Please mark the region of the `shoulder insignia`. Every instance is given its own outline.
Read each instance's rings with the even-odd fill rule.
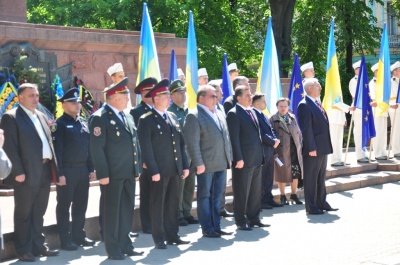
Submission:
[[[152,111],[148,111],[148,112],[144,114],[139,118],[145,118],[151,115],[152,113]]]
[[[57,128],[57,123],[55,122],[50,126],[51,132],[56,132]]]
[[[93,132],[94,135],[96,136],[100,136],[101,134],[101,128],[99,127],[94,127]]]

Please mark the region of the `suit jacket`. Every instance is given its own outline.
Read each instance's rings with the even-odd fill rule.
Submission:
[[[224,110],[227,115],[229,111],[236,105],[237,101],[234,95],[230,95],[232,96],[227,97],[223,104]]]
[[[198,106],[190,111],[186,118],[184,126],[184,137],[189,157],[192,159],[191,163],[191,167],[194,168],[201,165],[205,165],[205,173],[221,171],[229,168],[230,161],[232,160],[232,154],[229,133],[226,121],[221,111],[215,111],[221,127],[220,130],[217,124],[202,107]]]
[[[127,124],[126,127],[121,120],[107,104],[101,111],[93,115],[90,124],[90,150],[96,173],[98,179],[107,178],[118,180],[133,178],[141,173],[142,167],[140,148],[137,135],[134,124],[133,118],[129,113],[125,113]]]
[[[0,126],[4,131],[5,139],[4,150],[13,164],[10,177],[6,178],[4,183],[11,185],[21,185],[15,181],[15,177],[22,174],[25,174],[25,184],[29,186],[36,187],[40,185],[41,178],[43,167],[43,148],[41,139],[33,123],[28,115],[20,106],[4,114],[1,120]],[[58,178],[58,171],[57,160],[55,154],[50,130],[47,119],[43,113],[37,110],[37,115],[50,146],[55,167],[55,172]]]
[[[260,112],[254,109],[254,113],[256,114],[260,127],[260,132],[263,145],[264,154],[265,156],[269,156],[273,155],[277,152],[276,151],[273,146],[275,145],[275,140],[273,139],[279,139],[278,135],[275,132],[269,120],[264,113],[260,113]]]
[[[7,177],[10,173],[12,168],[12,164],[11,162],[2,148],[0,148],[0,180],[1,180]],[[0,235],[1,237],[1,232]]]
[[[167,112],[171,126],[162,118],[156,110],[153,109],[139,118],[138,133],[140,144],[144,147],[142,150],[143,162],[146,164],[150,177],[159,173],[161,178],[170,177],[183,174],[183,169],[189,169],[188,161],[185,150],[185,144],[182,131],[177,118],[173,113]]]
[[[328,119],[324,117],[324,115],[316,104],[307,96],[299,103],[298,110],[298,120],[299,126],[302,132],[303,140],[303,145],[302,152],[303,156],[309,156],[309,152],[317,150],[317,156],[321,156],[326,155],[332,153],[332,148],[330,135],[329,128],[329,123]]]
[[[136,128],[138,125],[139,120],[142,115],[150,111],[152,109],[143,101],[141,101],[136,107],[130,110],[130,113],[133,117]]]
[[[246,111],[240,106],[237,105],[228,112],[227,117],[227,121],[232,147],[233,160],[232,167],[236,166],[237,161],[244,160],[244,167],[248,167],[259,166],[263,164],[264,156],[262,147],[262,143],[260,138],[259,125],[256,125]],[[253,113],[254,118],[257,119],[255,113]]]

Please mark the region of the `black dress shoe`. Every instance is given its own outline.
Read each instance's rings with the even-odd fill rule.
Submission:
[[[178,225],[181,226],[188,226],[188,222],[183,218],[179,218],[178,221]]]
[[[188,224],[199,224],[199,220],[196,219],[192,216],[188,216],[190,217],[185,217],[184,220],[187,221]]]
[[[214,231],[221,235],[231,235],[234,233],[232,232],[226,232],[222,230],[216,230]]]
[[[133,250],[133,249],[130,250],[124,253],[125,255],[130,256],[142,256],[144,252],[142,251],[138,252]]]
[[[225,218],[230,217],[234,217],[234,214],[229,212],[224,209],[225,210],[220,211],[219,214],[220,216]]]
[[[155,247],[157,249],[166,249],[167,247],[167,246],[164,241],[161,241],[157,243],[156,242]]]
[[[94,246],[95,243],[96,242],[87,238],[86,238],[82,241],[77,242],[75,243],[79,246],[87,247],[90,246]]]
[[[140,235],[138,233],[130,232],[129,235],[129,237],[134,238],[132,237],[137,237]]]
[[[207,232],[203,232],[203,237],[214,238],[220,238],[221,236],[221,234],[216,231],[211,231]]]
[[[237,225],[237,229],[245,231],[249,231],[253,229],[247,224],[243,224],[241,225]]]
[[[257,226],[261,228],[262,227],[270,227],[270,225],[268,224],[264,224],[259,221],[255,222],[249,222],[249,226],[252,227]]]
[[[278,203],[274,202],[276,201],[272,201],[267,204],[273,207],[282,207],[285,205]]]
[[[318,209],[319,210],[312,210],[307,212],[307,214],[316,215],[320,215],[325,213],[323,211]]]
[[[265,203],[263,204],[262,204],[261,208],[264,209],[269,209],[267,210],[272,209],[273,209],[273,206],[270,205],[266,203]]]
[[[55,250],[45,249],[44,250],[36,254],[38,255],[35,256],[48,256],[46,257],[57,256],[59,253],[59,251]]]
[[[18,257],[20,261],[27,262],[34,262],[35,260],[35,258],[33,254],[29,253],[24,253],[26,254],[19,255]]]
[[[123,255],[111,255],[107,257],[109,258],[107,259],[118,260],[124,260],[125,258],[125,256]]]
[[[179,245],[188,244],[191,242],[189,241],[185,241],[179,238],[178,239],[172,240],[168,240],[167,243],[168,245],[172,245],[174,244]]]
[[[336,211],[340,209],[336,208],[331,208],[333,207],[326,209],[323,210],[328,211]]]
[[[64,242],[66,243],[62,243],[60,248],[64,250],[71,251],[77,250],[78,249],[78,245],[73,242]]]

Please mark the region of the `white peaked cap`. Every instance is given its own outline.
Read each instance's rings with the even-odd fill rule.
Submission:
[[[396,69],[400,67],[400,62],[398,61],[395,62],[395,63],[390,66],[390,68],[391,72]]]
[[[361,60],[358,61],[354,63],[353,64],[352,66],[354,70],[357,70],[355,69],[360,68],[361,62]]]
[[[122,72],[124,71],[123,67],[121,63],[115,63],[114,65],[108,68],[107,72],[111,77],[114,73],[118,72]]]
[[[221,86],[222,82],[222,79],[214,79],[216,80],[212,80],[207,83],[210,85],[216,85]]]
[[[185,75],[181,68],[179,68],[177,69],[178,75],[178,77],[182,76],[186,76]]]
[[[374,71],[378,70],[378,63],[374,64],[371,68],[372,72],[376,72]]]
[[[303,72],[308,69],[314,69],[313,64],[313,62],[309,62],[305,64],[303,64],[300,68],[302,72]]]
[[[236,63],[232,63],[228,65],[228,72],[233,71],[237,71],[238,70],[237,65]]]
[[[199,69],[198,70],[198,77],[203,76],[208,76],[206,69],[207,68],[201,68]]]

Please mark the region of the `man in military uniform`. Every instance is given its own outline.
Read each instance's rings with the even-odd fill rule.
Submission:
[[[349,111],[353,111],[353,118],[354,124],[353,135],[354,139],[355,147],[357,162],[364,163],[368,163],[369,161],[368,156],[365,149],[362,148],[362,110],[355,107],[355,106],[351,106]],[[361,61],[358,61],[352,65],[355,73],[355,76],[350,80],[349,85],[349,91],[353,98],[353,103],[355,95],[358,77],[360,65],[361,65]]]
[[[181,240],[178,234],[179,229],[177,217],[177,212],[179,201],[179,179],[188,177],[189,171],[189,167],[186,154],[182,131],[177,118],[173,113],[166,111],[170,104],[170,93],[168,89],[169,81],[164,79],[151,89],[145,97],[153,99],[154,108],[150,111],[140,117],[138,129],[138,134],[142,148],[143,161],[151,177],[151,197],[150,204],[152,224],[152,234],[156,249],[166,249],[165,240],[169,244],[187,244],[191,242]]]
[[[186,226],[189,224],[197,224],[200,222],[192,216],[191,213],[193,198],[195,187],[195,172],[190,171],[188,177],[180,180],[179,201],[178,222],[180,226]],[[179,123],[180,128],[183,129],[185,118],[188,113],[188,109],[184,106],[186,99],[186,89],[183,82],[180,79],[173,81],[169,87],[170,92],[173,103],[171,105],[167,110],[173,113],[177,116]],[[189,159],[189,165],[190,163],[190,157]]]
[[[391,91],[389,105],[390,105],[389,112],[392,127],[391,132],[392,137],[391,148],[392,152],[396,158],[400,158],[400,136],[399,138],[400,132],[400,113],[397,113],[395,118],[394,115],[398,106],[396,102],[399,87],[400,73],[400,62],[398,61],[390,66],[393,75],[391,83]]]
[[[387,129],[388,111],[384,112],[384,113],[378,117],[376,107],[377,107],[376,98],[376,84],[378,68],[378,62],[371,67],[372,73],[373,71],[374,76],[369,83],[370,96],[373,101],[371,105],[373,107],[374,121],[376,133],[376,137],[371,140],[372,142],[375,158],[375,159],[380,160],[386,160],[387,158],[386,145],[387,147]]]
[[[86,237],[84,229],[86,211],[88,202],[89,180],[95,180],[96,176],[94,172],[94,168],[89,153],[89,130],[85,123],[80,120],[79,113],[81,108],[78,88],[72,88],[65,93],[63,97],[59,99],[65,112],[51,127],[56,157],[59,164],[59,181],[57,184],[57,205],[56,210],[57,226],[61,243],[61,248],[65,250],[76,250],[78,245],[85,246],[93,246],[94,242]],[[71,203],[72,205],[72,230],[70,231],[69,221]]]
[[[141,226],[143,233],[151,234],[151,228],[150,205],[150,191],[151,177],[148,173],[148,171],[144,166],[143,171],[139,179],[140,191],[140,212]],[[149,77],[140,82],[139,84],[134,90],[135,94],[141,95],[141,101],[135,108],[131,109],[130,114],[133,116],[136,128],[138,127],[139,120],[140,116],[141,116],[149,111],[153,108],[153,104],[151,98],[145,98],[145,96],[148,92],[151,89],[158,83],[156,78]]]
[[[128,113],[124,112],[127,106],[129,98],[129,91],[127,85],[129,79],[125,78],[121,82],[112,85],[105,90],[107,102],[107,105],[102,108],[101,112],[93,116],[90,125],[90,148],[93,161],[99,181],[100,185],[104,186],[103,193],[104,207],[103,211],[104,215],[103,222],[105,248],[110,259],[121,260],[125,258],[124,254],[130,256],[140,255],[144,252],[139,253],[134,251],[132,245],[129,235],[132,225],[134,205],[135,185],[135,178],[141,173],[142,165],[138,140],[134,124],[133,117]]]

